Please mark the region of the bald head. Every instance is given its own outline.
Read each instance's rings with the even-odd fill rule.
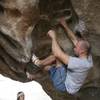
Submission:
[[[79,43],[78,43],[81,50],[87,52],[88,55],[90,51],[90,45],[88,41],[84,40],[80,40]]]

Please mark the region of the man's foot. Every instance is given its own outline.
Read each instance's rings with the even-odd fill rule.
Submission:
[[[28,72],[26,72],[27,78],[31,80],[33,80],[41,77],[41,75],[39,74],[31,74]]]
[[[32,57],[32,61],[35,65],[39,66],[40,65],[40,61],[36,55],[34,53]]]

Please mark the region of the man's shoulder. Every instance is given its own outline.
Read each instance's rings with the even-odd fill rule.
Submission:
[[[88,59],[86,58],[87,59],[83,58],[83,59],[78,57],[74,57],[70,56],[69,58],[68,67],[71,68],[84,68],[88,69],[94,66],[93,65],[92,57],[90,55]]]
[[[85,62],[81,59],[78,57],[73,57],[71,56],[69,57],[68,68],[75,68],[73,69],[77,68],[81,68],[85,66]]]

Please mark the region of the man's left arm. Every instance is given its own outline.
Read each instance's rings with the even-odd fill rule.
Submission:
[[[57,41],[56,37],[55,33],[56,35],[55,31],[51,30],[48,32],[49,37],[50,36],[52,40],[52,51],[55,56],[56,57],[65,64],[68,64],[69,56],[69,55],[64,52],[63,51],[60,47]]]

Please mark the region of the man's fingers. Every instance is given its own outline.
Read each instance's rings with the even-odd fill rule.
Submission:
[[[54,30],[49,30],[48,33],[49,36],[51,37],[54,32],[52,31]]]
[[[65,25],[66,23],[66,21],[64,17],[60,18],[59,22],[61,25]]]
[[[48,34],[51,39],[56,39],[56,34],[54,30],[50,30],[49,32],[48,30]]]

